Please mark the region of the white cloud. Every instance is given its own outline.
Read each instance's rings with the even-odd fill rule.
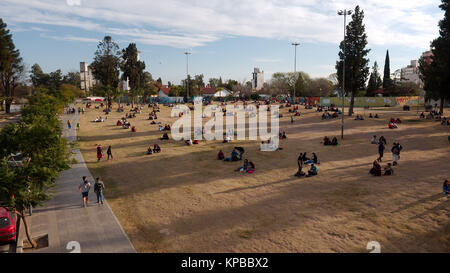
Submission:
[[[144,43],[156,45],[167,45],[175,47],[198,47],[225,37],[242,36],[296,40],[304,42],[319,42],[338,43],[342,37],[342,18],[336,14],[336,9],[354,8],[357,3],[365,10],[365,23],[370,45],[400,45],[416,48],[428,48],[430,40],[438,35],[437,23],[443,14],[437,8],[440,0],[333,0],[329,1],[311,0],[203,0],[182,1],[180,0],[150,1],[130,0],[126,1],[99,0],[93,1],[67,0],[3,0],[0,16],[15,23],[31,23],[74,27],[104,33],[108,31],[119,36],[131,38]]]

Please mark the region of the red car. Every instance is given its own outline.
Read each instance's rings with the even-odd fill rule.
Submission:
[[[17,218],[15,213],[3,207],[0,207],[0,242],[11,242],[16,240],[16,222]]]

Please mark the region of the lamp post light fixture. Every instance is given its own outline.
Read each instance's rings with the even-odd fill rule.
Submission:
[[[342,75],[343,73],[342,80],[342,95],[341,93],[342,99],[342,112],[341,131],[341,139],[345,138],[344,137],[344,117],[345,97],[345,67],[346,47],[346,16],[352,14],[352,10],[347,10],[343,9],[345,10],[339,10],[337,13],[344,16],[344,34],[343,53],[343,64]]]
[[[186,55],[186,66],[187,76],[186,80],[187,94],[187,98],[189,102],[189,80],[188,65],[188,55],[192,54],[191,53],[187,51],[183,53]]]
[[[292,44],[294,47],[294,80],[293,97],[293,103],[295,106],[296,102],[296,82],[297,78],[296,71],[296,49],[299,44],[300,46],[300,43],[294,42]]]

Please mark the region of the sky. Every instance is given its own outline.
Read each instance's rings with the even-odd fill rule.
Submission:
[[[253,68],[257,67],[264,71],[266,83],[274,72],[292,72],[294,68],[294,42],[301,43],[297,48],[296,71],[304,71],[313,77],[326,77],[335,72],[335,63],[338,58],[339,44],[343,37],[344,17],[336,14],[339,9],[352,9],[358,4],[365,14],[364,22],[368,39],[370,66],[376,61],[382,73],[386,52],[389,51],[392,72],[409,64],[411,60],[419,58],[422,52],[429,50],[430,42],[439,36],[438,22],[443,18],[443,13],[439,8],[440,0],[228,0],[59,0],[0,0],[0,16],[11,30],[15,44],[28,67],[37,62],[46,73],[61,68],[63,72],[78,71],[80,61],[92,62],[98,42],[106,35],[110,35],[123,49],[130,43],[136,43],[142,61],[146,62],[146,68],[156,80],[159,76],[165,84],[168,80],[178,85],[186,74],[186,51],[193,53],[188,57],[189,75],[203,74],[206,80],[212,77],[221,77],[225,80],[231,78],[241,82],[251,80]]]

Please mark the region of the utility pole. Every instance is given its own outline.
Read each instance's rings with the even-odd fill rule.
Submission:
[[[186,56],[186,64],[187,76],[186,81],[187,93],[187,97],[189,101],[189,80],[188,65],[188,55],[192,54],[191,53],[187,51],[184,53]]]
[[[294,46],[294,77],[295,81],[294,79],[293,98],[293,103],[295,106],[296,102],[296,83],[297,79],[296,70],[296,49],[299,44],[300,46],[300,43],[295,42],[291,44]]]
[[[341,139],[345,138],[344,137],[344,117],[345,97],[345,67],[346,47],[346,16],[352,14],[352,10],[345,10],[344,8],[344,11],[340,10],[338,11],[338,15],[343,15],[344,17],[344,37],[343,56],[343,66],[342,91],[342,112],[341,131]]]

